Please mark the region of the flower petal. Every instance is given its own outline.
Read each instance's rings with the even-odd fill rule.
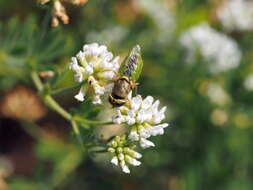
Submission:
[[[134,166],[138,166],[141,165],[141,162],[127,155],[128,156],[125,156],[126,161],[130,164]]]
[[[151,147],[154,147],[156,145],[154,143],[144,138],[141,138],[140,143],[140,145],[143,149]]]
[[[76,97],[75,98],[79,101],[84,101],[84,98],[86,89],[85,88],[81,88],[78,94],[74,96]]]
[[[111,163],[117,166],[118,166],[118,159],[115,155],[111,160]]]
[[[153,98],[152,96],[148,96],[143,100],[142,104],[142,108],[145,109],[147,109],[151,107],[154,99]]]
[[[95,96],[93,99],[92,103],[95,104],[102,104],[102,102],[100,96]]]
[[[131,130],[130,135],[129,133],[128,138],[132,141],[138,141],[139,139],[139,135],[136,130]]]

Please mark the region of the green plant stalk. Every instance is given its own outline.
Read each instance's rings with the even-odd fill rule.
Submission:
[[[42,96],[42,97],[46,105],[53,110],[59,114],[64,118],[70,122],[72,126],[74,132],[78,139],[78,140],[84,150],[84,148],[83,143],[78,126],[76,122],[77,121],[92,125],[105,125],[114,124],[111,122],[107,122],[93,121],[82,118],[78,116],[73,116],[69,113],[63,108],[53,99],[51,95],[47,94],[43,95]],[[31,72],[31,77],[36,87],[39,92],[43,92],[44,86],[39,77],[38,73],[34,71]]]
[[[72,117],[71,114],[70,114],[59,105],[51,96],[47,95],[46,94],[44,101],[45,99],[45,103],[52,109],[58,113],[67,120],[72,121]]]
[[[47,106],[58,113],[67,120],[70,121],[72,121],[72,116],[63,108],[49,95],[46,95],[42,97]],[[39,92],[43,91],[44,86],[39,77],[37,73],[38,72],[33,71],[32,73],[31,71],[31,77],[35,85]]]
[[[83,149],[84,149],[83,144],[82,138],[81,137],[80,132],[75,120],[73,118],[71,114],[70,114],[63,108],[49,95],[44,95],[46,96],[42,96],[43,99],[46,105],[59,114],[71,123],[73,130],[78,139],[79,142],[82,148]],[[34,71],[32,72],[31,73],[31,77],[35,85],[39,92],[43,91],[44,86],[40,79],[38,73]]]
[[[81,87],[82,84],[80,82],[80,84],[73,86],[64,88],[56,89],[58,90],[54,90],[49,94],[54,95],[60,94],[74,89],[75,89],[79,87]]]
[[[69,113],[63,108],[53,99],[51,95],[46,95],[42,97],[47,106],[58,113],[67,120],[71,122],[72,121],[78,121],[83,122],[87,124],[94,125],[106,125],[113,124],[113,122],[108,122],[94,121],[85,119],[78,116],[73,116]],[[31,77],[35,85],[39,92],[42,92],[44,87],[43,83],[41,81],[37,72],[33,71],[32,73],[31,71]],[[62,90],[66,90],[72,88],[72,89],[78,87],[76,86],[72,86],[74,87],[69,87],[65,89],[61,89],[58,91]],[[77,133],[77,130],[73,130],[76,131]]]
[[[72,119],[71,124],[72,126],[75,134],[77,135],[77,138],[80,144],[82,149],[85,150],[84,147],[82,137],[81,137],[79,129],[76,122],[73,120]]]
[[[74,120],[77,121],[79,121],[87,124],[94,125],[109,125],[114,124],[114,123],[110,121],[111,122],[107,122],[95,121],[85,119],[79,116],[74,116]]]

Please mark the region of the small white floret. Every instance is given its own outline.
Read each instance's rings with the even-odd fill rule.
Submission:
[[[85,94],[82,89],[81,89],[78,94],[74,96],[78,101],[84,101],[84,98]]]
[[[130,164],[134,166],[138,166],[141,165],[141,162],[127,155],[126,157],[126,161]]]
[[[141,138],[140,142],[140,146],[145,149],[146,148],[153,147],[156,145],[154,143],[144,138]]]
[[[126,165],[125,164],[122,168],[122,171],[125,173],[130,173],[130,170],[128,166]]]
[[[102,100],[101,100],[100,96],[95,96],[93,99],[92,103],[96,105],[102,104]]]
[[[115,155],[111,160],[111,163],[117,166],[118,166],[118,159]]]

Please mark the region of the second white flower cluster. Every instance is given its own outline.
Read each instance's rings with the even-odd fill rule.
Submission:
[[[164,129],[170,125],[167,123],[161,123],[165,116],[166,107],[164,107],[159,110],[158,108],[159,104],[159,100],[154,101],[153,97],[149,96],[144,99],[139,95],[132,97],[130,92],[129,98],[128,96],[129,101],[125,105],[115,109],[115,115],[112,121],[117,124],[123,124],[128,125],[129,131],[120,142],[119,137],[115,137],[113,141],[109,143],[110,149],[109,147],[108,151],[114,153],[113,157],[111,161],[114,164],[121,167],[123,172],[130,173],[129,168],[127,164],[130,164],[134,166],[139,166],[142,162],[135,160],[141,158],[138,153],[138,157],[134,156],[129,158],[129,152],[120,151],[118,154],[117,150],[123,150],[125,147],[128,150],[135,151],[136,146],[131,147],[125,146],[125,141],[131,144],[138,145],[143,149],[156,146],[152,141],[147,139],[152,136],[163,135],[164,133]]]
[[[123,106],[116,108],[116,112],[113,119],[114,123],[121,124],[126,124],[129,126],[130,132],[128,136],[129,140],[138,142],[142,148],[146,148],[155,146],[154,143],[146,139],[152,136],[163,135],[164,133],[164,129],[169,125],[166,123],[160,123],[165,117],[166,106],[159,110],[158,111],[159,101],[160,100],[154,101],[153,96],[149,96],[144,99],[139,95],[132,98],[130,93],[129,98],[129,102]]]

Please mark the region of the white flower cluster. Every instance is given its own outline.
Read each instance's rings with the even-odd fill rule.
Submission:
[[[226,71],[230,69],[235,68],[240,64],[241,57],[241,53],[235,41],[229,37],[221,33],[220,33],[213,29],[212,29],[208,24],[204,23],[190,29],[181,35],[180,39],[180,43],[188,50],[188,54],[187,61],[192,62],[195,58],[197,51],[199,51],[202,56],[208,61],[212,63],[209,68],[211,73],[217,73]]]
[[[136,159],[140,159],[142,156],[141,154],[135,151],[134,150],[135,146],[131,146],[127,145],[127,143],[126,136],[122,135],[124,136],[116,136],[112,141],[107,144],[109,145],[108,152],[109,152],[113,154],[113,158],[111,159],[111,163],[115,164],[116,166],[120,166],[123,172],[127,173],[131,173],[127,164],[130,164],[134,166],[138,166],[142,163]]]
[[[116,75],[120,66],[119,61],[119,57],[115,57],[113,60],[113,54],[107,50],[107,47],[103,45],[99,45],[96,43],[91,43],[93,44],[84,45],[83,50],[78,53],[76,57],[72,57],[70,65],[70,69],[75,72],[75,80],[80,83],[87,81],[89,86],[92,90],[94,95],[93,102],[95,104],[101,104],[102,102],[100,96],[105,94],[107,92],[111,91],[113,84],[112,80]],[[84,97],[86,93],[87,89],[84,85],[75,97],[78,101],[84,101]]]
[[[153,142],[146,139],[151,136],[162,135],[164,134],[164,130],[169,124],[165,123],[160,124],[165,117],[166,106],[159,110],[158,109],[159,103],[159,99],[153,103],[154,99],[150,96],[146,97],[143,101],[142,96],[138,95],[135,97],[131,98],[131,94],[129,97],[129,102],[123,106],[116,108],[116,113],[113,119],[114,123],[121,124],[126,123],[130,128],[130,132],[128,136],[129,140],[138,142],[142,148],[146,148],[155,146]]]
[[[237,30],[246,31],[253,30],[253,19],[252,21],[253,13],[253,1],[251,0],[224,0],[224,2],[220,8],[218,8],[217,12],[217,16],[221,22],[225,29],[229,30],[230,31]]]

